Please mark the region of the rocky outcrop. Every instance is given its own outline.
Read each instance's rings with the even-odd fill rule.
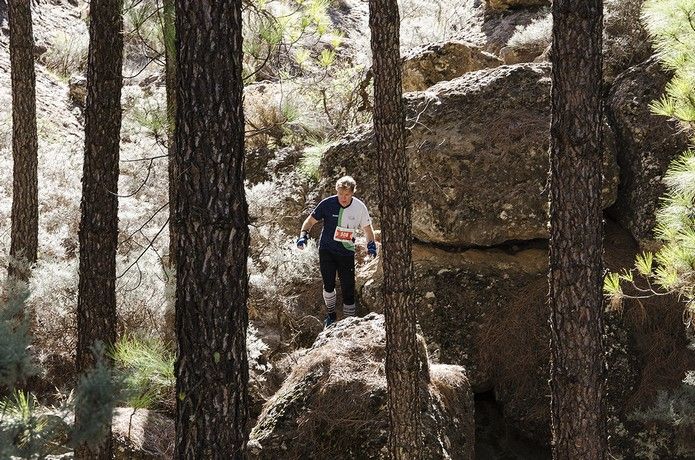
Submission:
[[[515,47],[511,46],[505,46],[500,51],[500,56],[504,63],[509,65],[526,62],[543,62],[548,61],[547,57],[549,52],[549,46],[543,43],[533,43],[526,46],[519,46]]]
[[[432,360],[466,366],[474,393],[492,392],[503,407],[505,421],[511,431],[540,444],[549,444],[549,399],[547,390],[549,345],[547,294],[547,248],[540,244],[535,248],[508,247],[503,250],[497,249],[451,252],[415,244],[413,250],[415,308]],[[685,371],[695,365],[695,353],[689,349],[685,331],[678,318],[682,313],[682,306],[675,298],[655,297],[631,303],[627,300],[622,310],[613,310],[605,314],[606,332],[605,341],[608,361],[607,402],[613,422],[611,434],[612,447],[616,454],[640,451],[636,432],[648,429],[649,421],[637,424],[630,419],[635,408],[650,405],[657,393],[680,384]],[[605,237],[607,267],[614,271],[631,264],[637,250],[628,233],[609,221]],[[383,276],[379,267],[370,266],[358,273],[360,298],[364,307],[379,311]],[[684,446],[673,442],[673,453]]]
[[[603,67],[603,79],[610,84],[622,72],[648,59],[653,53],[651,46],[651,41],[641,18],[643,0],[626,1],[622,0],[610,0],[604,2]]]
[[[405,97],[407,116],[409,161],[413,211],[412,223],[414,237],[423,241],[461,247],[497,245],[509,241],[547,238],[547,182],[550,114],[550,89],[549,66],[544,64],[522,64],[472,72],[451,81],[438,83],[425,92],[406,93]],[[365,201],[374,215],[378,217],[377,157],[371,128],[364,127],[330,148],[323,157],[321,164],[321,176],[327,178],[326,193],[332,193],[334,179],[346,173],[354,175],[358,184],[357,195]],[[611,142],[610,130],[606,129],[606,150],[604,154],[604,186],[602,193],[604,206],[610,205],[615,199],[618,173]]]
[[[249,453],[251,458],[267,459],[332,458],[386,458],[388,418],[386,410],[386,381],[384,371],[385,347],[384,317],[373,313],[361,318],[348,318],[322,333],[311,348],[298,353],[296,362],[291,373],[282,387],[267,404],[250,436]],[[447,365],[429,365],[425,346],[420,342],[421,381],[423,437],[423,458],[432,459],[448,458],[473,459],[474,437],[473,402],[469,384],[462,367]]]
[[[447,42],[430,44],[426,46],[412,49],[403,58],[403,72],[402,83],[404,92],[424,90],[438,82],[453,79],[469,72],[498,66],[502,64],[501,60],[495,56],[478,48],[474,45],[461,41],[449,41]]]
[[[617,151],[617,160],[620,167],[620,184],[618,196],[615,204],[610,210],[610,214],[624,227],[629,230],[635,239],[646,248],[654,249],[653,230],[656,224],[655,213],[659,205],[659,200],[666,191],[662,179],[671,161],[679,156],[688,147],[688,136],[681,130],[676,122],[652,113],[650,104],[661,97],[670,75],[662,69],[658,61],[654,58],[624,72],[615,81],[610,91],[606,105],[606,110],[616,135]]]

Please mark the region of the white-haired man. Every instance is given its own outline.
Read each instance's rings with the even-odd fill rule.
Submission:
[[[357,230],[362,229],[367,237],[367,249],[370,256],[376,257],[377,251],[371,219],[366,206],[362,201],[353,196],[356,189],[356,181],[350,176],[344,176],[336,181],[336,194],[321,201],[303,223],[297,243],[298,247],[302,250],[308,239],[308,232],[319,220],[324,222],[319,243],[319,253],[320,267],[323,283],[323,297],[327,312],[324,324],[326,328],[336,322],[336,295],[335,286],[337,273],[340,280],[343,300],[343,312],[345,316],[354,316],[356,309],[354,296],[355,278],[354,268],[355,234]]]

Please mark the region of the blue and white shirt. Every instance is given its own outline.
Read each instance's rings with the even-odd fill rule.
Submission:
[[[353,196],[350,204],[345,207],[341,206],[337,195],[333,195],[321,201],[311,214],[316,220],[323,220],[324,224],[320,238],[319,249],[325,249],[339,255],[354,255],[355,249],[355,231],[373,223],[366,206],[363,202]]]

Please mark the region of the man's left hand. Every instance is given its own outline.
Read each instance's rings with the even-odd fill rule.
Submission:
[[[367,251],[370,256],[375,257],[377,256],[377,247],[375,241],[369,241],[367,244]]]

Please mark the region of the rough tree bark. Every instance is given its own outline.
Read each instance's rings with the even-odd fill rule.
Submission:
[[[10,45],[13,135],[12,140],[13,168],[13,196],[11,218],[11,230],[10,263],[8,269],[8,276],[28,281],[30,273],[24,263],[33,264],[37,260],[38,238],[38,198],[37,155],[38,147],[36,117],[34,46],[30,0],[8,0],[8,16],[10,31]]]
[[[79,233],[79,279],[77,317],[78,337],[76,362],[78,374],[84,373],[95,365],[92,348],[98,341],[109,347],[116,341],[116,299],[115,292],[116,270],[116,255],[118,231],[118,204],[117,191],[119,171],[119,149],[120,139],[123,37],[122,0],[92,0],[90,6],[90,36],[87,75],[87,96],[85,112],[85,153],[82,184],[81,219]],[[111,459],[112,455],[110,425],[107,436],[101,445],[93,448],[82,446],[76,450],[76,459]],[[75,421],[78,431],[84,420],[89,420],[90,407],[77,407]]]
[[[606,457],[607,445],[604,399],[606,362],[603,343],[602,294],[602,212],[601,208],[602,120],[601,86],[602,80],[602,0],[554,0],[553,5],[551,158],[550,165],[550,251],[549,298],[551,309],[551,411],[554,459],[602,459]]]
[[[177,369],[176,457],[189,459],[212,458],[243,458],[247,441],[246,426],[248,418],[248,363],[245,343],[248,319],[246,303],[247,299],[248,210],[244,188],[244,126],[243,109],[241,0],[218,2],[203,2],[199,0],[176,0],[177,63],[176,160],[180,167],[175,215],[177,236],[176,328],[178,347]]]
[[[369,4],[374,83],[374,124],[378,155],[378,164],[384,279],[383,298],[386,326],[386,369],[390,430],[388,442],[389,456],[394,459],[415,459],[421,457],[419,386],[419,365],[416,334],[416,315],[413,296],[413,272],[411,256],[412,239],[411,234],[411,208],[407,154],[405,148],[404,106],[402,96],[399,32],[400,20],[397,0],[370,0]]]

